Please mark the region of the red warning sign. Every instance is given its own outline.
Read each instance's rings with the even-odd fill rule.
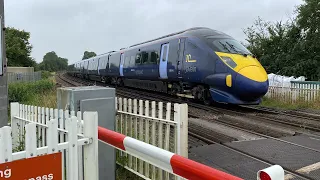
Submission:
[[[60,151],[59,153],[57,153],[46,155],[36,157],[32,158],[18,160],[6,163],[0,164],[0,180],[61,180],[62,178],[62,156]]]

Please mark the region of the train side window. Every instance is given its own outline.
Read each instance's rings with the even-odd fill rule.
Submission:
[[[145,52],[140,53],[142,54],[142,59],[141,57],[142,61],[141,63],[144,64],[148,64],[148,54],[149,53]]]
[[[151,51],[150,57],[151,55],[150,59],[150,63],[153,64],[157,64],[159,57],[159,56],[157,51],[153,51],[152,53]]]
[[[139,54],[141,53],[137,54],[135,60],[135,64],[140,64],[141,62],[141,54]]]
[[[132,55],[130,61],[130,66],[134,66],[135,64],[135,57],[136,56]]]
[[[197,46],[190,42],[188,42],[188,47],[192,49],[197,49]]]
[[[162,61],[166,61],[167,50],[167,46],[164,46],[163,50],[163,54]]]

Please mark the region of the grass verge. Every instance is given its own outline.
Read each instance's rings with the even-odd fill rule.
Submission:
[[[34,82],[22,82],[9,84],[8,91],[9,102],[18,102],[22,104],[26,104],[30,105],[54,108],[56,107],[56,90],[55,81],[53,78],[49,78]]]
[[[263,96],[261,106],[277,108],[286,109],[298,110],[299,109],[315,109],[320,110],[320,101],[318,100],[312,102],[308,102],[303,100],[297,100],[294,102],[292,102],[284,101],[272,98],[264,97]]]

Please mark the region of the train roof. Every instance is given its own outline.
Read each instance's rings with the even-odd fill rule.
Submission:
[[[205,37],[203,38],[210,37],[219,37],[224,36],[222,37],[227,37],[231,38],[228,35],[222,32],[205,27],[194,27],[185,30],[173,33],[163,36],[150,40],[143,42],[139,43],[129,46],[129,48],[144,44],[155,41],[170,37],[176,36],[177,35],[186,34],[193,35],[199,37]]]
[[[84,60],[76,62],[77,63],[79,63],[91,60],[108,54],[118,53],[122,51],[123,50],[127,50],[132,48],[136,48],[139,46],[144,45],[148,43],[154,42],[160,40],[170,38],[168,39],[175,38],[180,35],[188,35],[195,36],[201,39],[206,40],[214,38],[232,38],[232,37],[222,32],[212,29],[205,27],[194,27],[192,28],[186,29],[181,31],[169,34],[150,40],[132,45],[127,48],[122,48],[118,51],[110,51],[106,53],[100,54],[94,57]]]

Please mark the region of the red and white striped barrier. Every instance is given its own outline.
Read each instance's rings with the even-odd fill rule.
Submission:
[[[187,179],[198,180],[204,180],[208,179],[213,180],[242,180],[241,178],[231,175],[221,171],[199,163],[154,146],[146,143],[113,131],[100,127],[98,127],[98,139],[108,144],[124,151],[164,170]],[[257,180],[283,180],[283,169],[277,165],[275,165],[260,171],[257,174]]]
[[[168,172],[175,174],[187,179],[202,180],[208,179],[213,180],[241,180],[241,178],[231,175],[196,162],[183,157],[162,149],[118,133],[101,127],[99,127],[98,132],[98,136],[99,140],[116,147],[133,155],[147,162],[165,170]]]

